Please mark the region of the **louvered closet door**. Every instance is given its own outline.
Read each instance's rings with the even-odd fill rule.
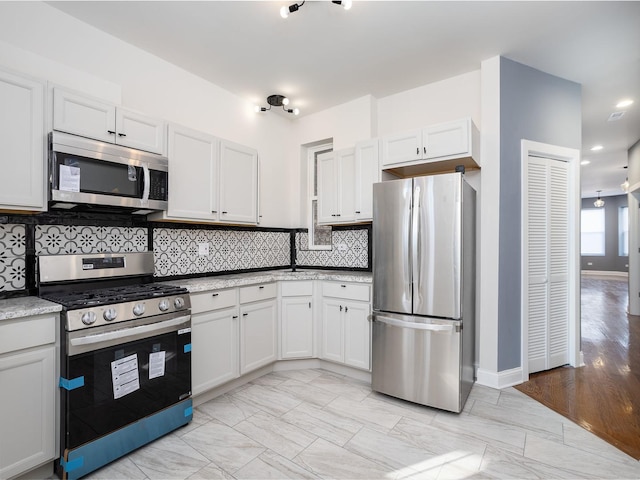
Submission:
[[[568,286],[569,258],[568,243],[569,239],[568,222],[568,163],[560,161],[529,156],[527,170],[528,179],[527,198],[527,220],[528,224],[526,258],[528,278],[528,287],[526,291],[525,308],[528,327],[528,368],[530,373],[557,367],[568,363],[568,328],[569,312],[568,308],[569,292]]]

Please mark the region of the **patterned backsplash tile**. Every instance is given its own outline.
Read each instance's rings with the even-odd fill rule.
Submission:
[[[216,272],[286,266],[290,265],[291,259],[290,234],[286,232],[224,230],[155,228],[153,232],[153,245],[156,277],[211,273]],[[207,248],[208,252],[201,250]]]
[[[26,252],[25,233],[25,226],[13,224],[0,225],[0,291],[10,291],[21,290],[25,288],[25,256]]]
[[[48,254],[110,253],[127,252],[143,252],[148,250],[148,234],[146,228],[138,227],[86,226],[62,225],[37,225],[35,229],[35,249],[37,255]]]
[[[308,250],[308,232],[296,232],[296,265],[300,266],[309,267],[346,268],[369,268],[368,249],[368,229],[355,229],[351,230],[332,230],[332,250]]]

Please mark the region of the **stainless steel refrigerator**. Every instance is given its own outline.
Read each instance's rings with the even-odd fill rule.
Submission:
[[[417,403],[455,412],[461,412],[474,381],[475,249],[475,190],[465,181],[463,173],[452,173],[381,182],[374,185],[373,224],[373,243],[372,386],[373,390]]]

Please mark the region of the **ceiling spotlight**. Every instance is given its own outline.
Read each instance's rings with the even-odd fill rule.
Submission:
[[[624,182],[620,185],[624,193],[628,193],[629,189],[629,185],[628,177],[627,177]]]
[[[286,113],[291,113],[297,116],[300,112],[298,108],[289,109],[284,107],[290,103],[290,100],[288,98],[282,95],[273,94],[266,98],[269,105],[269,107],[255,106],[255,112],[264,112],[270,110],[272,106],[281,107]]]
[[[281,17],[286,18],[290,15],[288,14],[298,11],[301,6],[305,3],[305,0],[304,0],[299,4],[295,3],[289,6],[285,6],[281,7],[280,12]]]
[[[352,6],[352,0],[341,0],[343,1],[337,0],[332,0],[332,3],[339,5],[342,5],[345,10],[349,10]]]
[[[598,194],[597,199],[594,203],[594,206],[598,208],[603,207],[605,204],[604,200],[601,199],[600,194],[600,192],[603,190],[598,190],[597,192]]]
[[[624,108],[629,106],[633,104],[634,103],[633,100],[629,99],[627,99],[620,101],[616,106],[616,108]]]
[[[591,148],[591,151],[599,151],[603,149],[603,146],[601,145],[596,145]]]

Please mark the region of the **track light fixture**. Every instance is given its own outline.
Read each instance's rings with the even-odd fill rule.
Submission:
[[[300,3],[295,3],[288,6],[283,6],[280,10],[280,14],[282,18],[287,18],[291,12],[293,13],[299,10],[299,8],[303,6],[306,0],[304,0]],[[331,3],[342,6],[345,10],[349,10],[352,6],[352,0],[332,0]]]
[[[269,105],[269,107],[264,107],[256,105],[255,108],[255,112],[264,112],[270,110],[272,106],[281,107],[287,112],[295,115],[299,115],[299,109],[297,108],[290,109],[285,107],[291,102],[288,98],[282,95],[273,94],[266,98]]]
[[[605,205],[605,201],[601,199],[600,194],[601,190],[598,190],[597,192],[598,194],[597,199],[594,203],[594,206],[599,208],[604,206]]]

